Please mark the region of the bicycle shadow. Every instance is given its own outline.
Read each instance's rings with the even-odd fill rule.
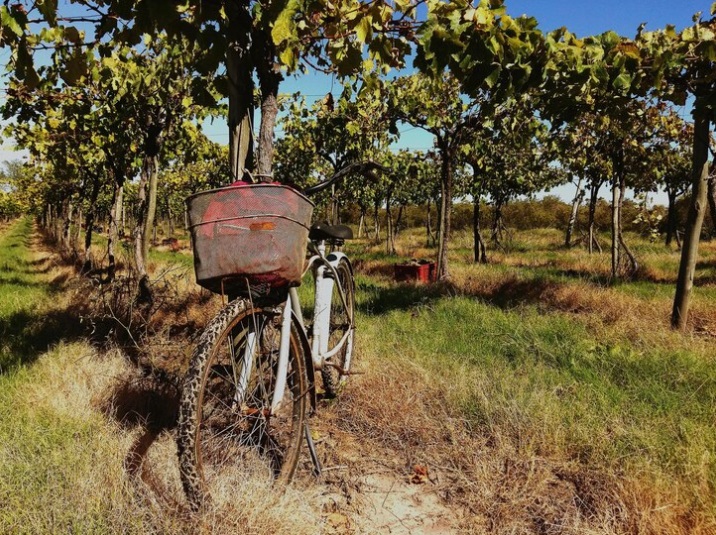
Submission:
[[[137,489],[148,501],[161,504],[163,509],[177,515],[188,515],[188,509],[183,502],[183,495],[178,485],[178,466],[167,466],[166,460],[172,455],[161,454],[154,460],[151,454],[154,447],[173,447],[174,442],[173,431],[177,425],[180,392],[177,379],[159,371],[133,368],[132,372],[115,386],[102,410],[106,417],[116,422],[127,433],[138,432],[124,458],[124,468],[131,481],[137,485]]]

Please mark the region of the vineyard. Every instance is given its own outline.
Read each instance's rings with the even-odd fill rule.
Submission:
[[[104,0],[19,2],[0,6],[0,51],[9,52],[0,100],[3,136],[28,157],[4,163],[0,183],[0,533],[716,533],[716,376],[712,368],[716,318],[716,185],[712,124],[716,119],[716,4],[695,15],[690,26],[578,37],[566,28],[545,32],[534,17],[509,15],[509,1],[333,1],[269,2]],[[259,471],[237,474],[197,513],[182,489],[176,441],[182,383],[200,333],[226,299],[196,286],[185,199],[199,192],[245,182],[287,185],[302,192],[338,176],[345,178],[314,196],[314,221],[349,225],[355,238],[344,244],[356,275],[356,355],[350,379],[335,400],[320,386],[309,434],[324,471],[316,477],[304,445],[295,480],[285,487]],[[435,262],[435,278],[428,283],[396,282],[396,266]],[[316,75],[331,80],[326,95],[281,92],[293,80]],[[207,132],[215,121],[228,123],[228,143],[216,143]],[[403,148],[416,131],[431,141],[431,149]],[[311,298],[306,278],[297,293]]]

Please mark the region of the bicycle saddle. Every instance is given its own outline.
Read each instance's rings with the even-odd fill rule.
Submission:
[[[309,239],[313,241],[330,240],[345,240],[353,238],[353,233],[350,227],[343,225],[331,225],[326,222],[317,222],[312,225],[309,232]]]

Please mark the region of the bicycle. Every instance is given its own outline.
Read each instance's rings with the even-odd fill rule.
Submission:
[[[315,411],[317,400],[315,372],[320,370],[326,395],[335,396],[350,372],[354,330],[355,285],[350,260],[339,248],[353,235],[349,227],[315,224],[308,228],[313,204],[305,196],[290,188],[278,185],[246,185],[234,189],[232,194],[245,199],[268,188],[273,196],[279,189],[284,204],[267,202],[263,191],[239,215],[210,213],[212,231],[201,234],[208,210],[205,206],[199,222],[191,226],[198,282],[212,291],[237,294],[206,326],[193,353],[181,396],[177,439],[182,483],[192,509],[198,511],[209,495],[213,483],[229,470],[249,470],[263,465],[280,484],[289,483],[297,467],[304,436],[308,443],[314,465],[320,470],[306,420],[309,411]],[[287,255],[282,251],[272,256],[284,256],[268,275],[262,261],[239,259],[240,265],[201,273],[201,254],[210,258],[216,247],[234,243],[238,248],[242,243],[250,249],[291,249]],[[313,273],[314,299],[310,323],[303,316],[297,288],[307,271]],[[366,170],[354,164],[323,183],[304,191],[304,195],[312,195],[330,186],[351,172]],[[189,197],[189,206],[200,195],[218,196],[230,193],[226,187]],[[300,245],[283,243],[291,233],[297,233]],[[256,235],[269,242],[249,243]],[[306,246],[311,254],[304,268]],[[223,263],[211,257],[211,263]]]

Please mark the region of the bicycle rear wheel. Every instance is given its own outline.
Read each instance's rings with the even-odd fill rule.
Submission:
[[[351,268],[347,259],[343,256],[336,267],[338,279],[334,284],[331,300],[328,347],[329,351],[335,347],[345,338],[343,345],[339,351],[325,362],[321,371],[325,395],[329,397],[336,397],[350,367],[353,349],[354,322],[353,324],[355,301],[355,285]],[[344,306],[339,291],[339,284],[343,289],[345,296],[346,306]]]
[[[300,452],[304,419],[307,406],[307,380],[302,348],[295,327],[291,327],[286,386],[281,403],[273,411],[271,407],[276,387],[281,331],[281,309],[252,309],[247,300],[237,299],[225,307],[206,327],[195,350],[184,383],[179,412],[178,443],[181,479],[192,510],[198,510],[214,489],[244,471],[261,466],[280,483],[288,483],[295,472]]]

